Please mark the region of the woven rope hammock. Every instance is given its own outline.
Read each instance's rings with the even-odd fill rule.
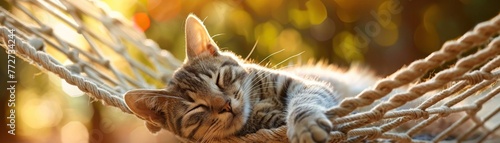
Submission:
[[[426,142],[411,138],[437,120],[452,114],[462,113],[458,121],[430,140],[434,142],[445,140],[455,128],[465,129],[452,141],[464,141],[479,130],[483,133],[472,142],[493,141],[500,139],[500,119],[493,119],[500,112],[500,99],[494,99],[500,92],[500,88],[497,84],[500,74],[500,36],[500,14],[492,19],[481,23],[458,39],[446,42],[439,51],[434,52],[424,59],[415,61],[388,77],[379,81],[372,89],[367,89],[357,96],[345,99],[337,106],[331,109],[326,114],[337,127],[331,132],[332,142],[359,142],[365,140],[392,140],[398,142]],[[130,21],[125,20],[100,2],[94,1],[79,1],[63,0],[59,2],[30,0],[19,1],[13,0],[10,5],[21,14],[14,15],[0,7],[0,36],[3,40],[1,44],[7,51],[45,71],[54,73],[69,83],[78,87],[90,96],[106,105],[116,107],[127,113],[131,113],[124,103],[122,96],[127,90],[142,88],[161,88],[181,62],[173,57],[168,51],[161,50],[155,42],[147,39],[141,32],[135,31]],[[265,129],[245,136],[228,138],[222,142],[286,142],[286,126],[274,129]],[[76,33],[84,44],[76,44],[65,39],[65,35],[56,35],[54,22],[62,23],[71,32]],[[434,90],[439,91],[411,108],[402,110],[393,110]],[[430,79],[417,83],[413,83],[428,72],[452,61],[454,65],[435,74]],[[389,100],[378,103],[373,103],[401,86],[410,86],[404,91],[392,96]],[[398,132],[390,131],[409,122],[420,122],[408,130]],[[366,106],[374,106],[370,111],[352,114],[355,109]],[[470,127],[459,127],[469,121],[473,122]],[[30,9],[37,9],[36,14],[27,9],[26,4],[30,4]],[[45,19],[47,14],[51,15],[55,18]],[[462,52],[475,52],[464,56]],[[465,100],[469,101],[464,104],[456,104]],[[10,44],[8,40],[14,40],[16,44]],[[488,113],[477,114],[484,111]],[[444,104],[435,105],[439,102]]]

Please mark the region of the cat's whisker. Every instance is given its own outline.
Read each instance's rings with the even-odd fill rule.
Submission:
[[[256,83],[252,85],[254,86],[251,86],[248,90],[252,91],[259,90],[264,88],[264,86],[272,84],[277,84],[274,82],[265,82],[267,83],[262,83],[258,84]],[[260,88],[257,88],[258,87]]]
[[[254,86],[251,87],[254,88],[257,86],[260,86],[273,84],[277,84],[279,82],[268,81],[270,82],[260,83],[262,84],[257,84]]]
[[[258,75],[260,78],[255,78],[255,81],[253,82],[261,81],[259,80],[269,79],[267,78],[273,74],[266,73],[262,73]],[[256,83],[251,83],[254,84]]]
[[[274,88],[272,87],[262,87],[258,88],[251,89],[254,90],[259,90],[267,88]]]
[[[257,81],[261,79],[256,77],[258,77],[263,75],[267,73],[262,73],[264,72],[261,73],[257,72],[254,76],[250,77],[249,76],[250,80],[251,78],[250,85],[254,85],[256,81],[257,83]],[[263,76],[266,77],[270,74]]]
[[[212,142],[210,141],[214,139],[215,135],[212,135],[218,133],[217,131],[221,128],[221,125],[219,125],[220,121],[219,119],[215,119],[215,121],[209,128],[205,134],[203,138],[207,138],[207,142]]]
[[[252,79],[251,85],[252,85],[249,90],[251,90],[252,91],[255,87],[260,86],[264,85],[262,84],[264,83],[259,84],[257,83],[261,80],[259,79],[267,79],[267,77],[268,77],[272,74],[268,74],[263,77],[261,78],[256,78]],[[261,74],[266,74],[264,73],[263,73]]]
[[[285,69],[295,67],[297,65],[289,65],[285,66],[278,68],[282,70],[283,69]]]
[[[267,82],[265,83],[257,84],[249,88],[248,90],[253,91],[260,90],[265,88],[272,88],[268,86],[266,87],[266,85],[274,84],[275,85],[278,83],[276,82]]]
[[[265,61],[272,56],[284,51],[286,49],[282,49],[276,52],[272,53],[266,57],[262,60],[260,60],[262,61],[257,64],[259,65],[263,62]]]
[[[248,59],[252,54],[256,48],[257,45],[259,41],[258,37],[254,45],[249,53],[244,60],[245,61],[249,60]]]
[[[250,82],[250,85],[254,85],[262,79],[265,78],[266,78],[270,75],[264,75],[263,78],[254,77]]]
[[[218,33],[220,34],[216,34],[210,37],[213,38],[219,36],[226,35],[223,33]]]
[[[291,56],[280,62],[272,67],[273,68],[275,68],[281,64],[289,60],[298,56],[299,56],[305,52],[306,51],[303,51],[295,55]]]
[[[271,61],[268,61],[264,66],[268,68],[270,68],[272,65]]]

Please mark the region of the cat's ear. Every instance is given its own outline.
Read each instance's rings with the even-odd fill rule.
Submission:
[[[214,56],[218,55],[219,50],[217,46],[213,40],[210,36],[207,30],[200,19],[195,16],[194,14],[190,14],[186,19],[185,30],[186,38],[185,36],[186,42],[186,52],[188,60],[191,59],[204,55]]]
[[[160,108],[164,107],[167,103],[168,105],[166,96],[168,91],[159,89],[158,90],[154,89],[141,89],[139,90],[132,90],[125,93],[124,98],[126,104],[131,111],[137,116],[142,119],[146,120],[146,127],[151,131],[149,132],[155,133],[161,130],[161,125],[165,124],[166,118],[161,112]]]

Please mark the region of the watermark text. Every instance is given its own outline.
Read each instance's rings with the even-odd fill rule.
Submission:
[[[16,108],[15,110],[16,104],[16,84],[17,82],[15,72],[15,67],[16,59],[15,52],[16,41],[14,37],[15,37],[15,29],[10,29],[10,34],[8,35],[7,48],[8,46],[7,53],[7,89],[9,96],[7,104],[9,111],[8,109],[7,124],[5,124],[9,127],[8,134],[15,135],[16,135]]]

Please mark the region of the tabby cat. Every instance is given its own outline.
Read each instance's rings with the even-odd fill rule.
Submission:
[[[329,132],[333,126],[324,113],[328,109],[338,104],[341,99],[350,96],[354,96],[376,82],[376,77],[366,70],[352,69],[347,71],[323,64],[309,65],[277,70],[264,67],[250,63],[230,52],[221,51],[212,39],[201,21],[195,15],[189,15],[185,24],[187,57],[184,63],[175,73],[165,89],[144,89],[128,91],[124,97],[129,109],[137,116],[146,121],[147,128],[152,132],[157,132],[161,129],[165,129],[181,137],[204,142],[208,142],[229,136],[237,136],[255,132],[260,129],[267,129],[279,127],[283,125],[288,126],[287,135],[290,142],[327,142],[329,138]]]

